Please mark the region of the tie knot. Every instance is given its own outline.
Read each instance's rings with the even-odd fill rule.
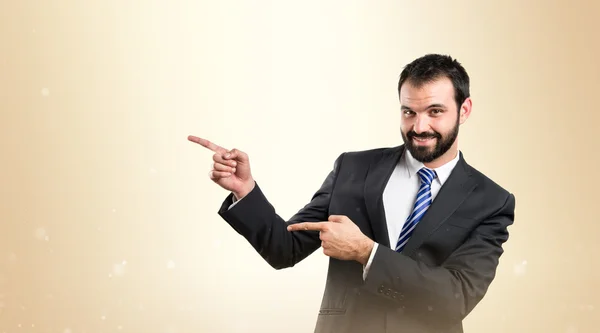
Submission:
[[[436,172],[435,171],[425,167],[422,167],[418,172],[418,174],[420,178],[422,183],[430,186],[433,180],[436,176]]]

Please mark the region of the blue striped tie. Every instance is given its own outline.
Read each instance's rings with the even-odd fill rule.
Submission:
[[[418,171],[421,183],[412,212],[407,219],[401,231],[396,247],[396,252],[401,252],[409,239],[414,229],[431,204],[432,200],[431,191],[431,184],[437,173],[433,170],[424,167]]]

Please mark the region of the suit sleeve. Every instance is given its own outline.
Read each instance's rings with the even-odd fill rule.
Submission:
[[[310,255],[321,246],[321,242],[318,231],[296,231],[292,233],[287,230],[288,224],[303,222],[312,222],[327,221],[331,197],[343,158],[343,153],[335,160],[333,168],[326,177],[321,186],[312,197],[310,202],[303,207],[287,221],[280,217],[257,183],[250,193],[230,207],[233,202],[233,194],[228,195],[217,213],[237,232],[244,237],[266,262],[276,269],[292,267]]]
[[[378,246],[363,287],[375,294],[394,302],[407,313],[428,316],[423,320],[436,321],[441,324],[463,320],[484,296],[495,275],[499,259],[503,252],[502,244],[507,241],[509,235],[507,229],[513,222],[514,216],[515,199],[513,194],[508,194],[505,202],[498,211],[480,224],[472,233],[465,243],[456,250],[441,266],[432,267],[386,247]]]

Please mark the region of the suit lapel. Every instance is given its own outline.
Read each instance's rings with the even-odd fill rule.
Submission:
[[[372,160],[367,173],[364,190],[364,196],[367,210],[371,223],[372,232],[374,236],[374,241],[389,247],[389,239],[383,202],[383,192],[388,181],[404,150],[402,145],[397,147],[384,150],[381,155],[376,157]]]
[[[460,153],[460,158],[456,166],[442,187],[428,210],[416,227],[413,232],[403,251],[406,255],[410,256],[423,242],[429,235],[433,232],[452,214],[474,189],[477,185],[473,177],[471,177],[466,163],[463,158],[462,153]]]

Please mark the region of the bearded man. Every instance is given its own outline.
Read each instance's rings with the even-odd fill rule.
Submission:
[[[458,146],[459,127],[467,120],[472,110],[468,74],[459,62],[446,55],[428,54],[406,65],[400,76],[398,87],[401,116],[400,128],[404,143],[399,146],[341,153],[334,162],[333,168],[309,202],[287,221],[279,216],[251,174],[248,155],[237,149],[225,149],[203,138],[192,136],[187,138],[213,151],[214,166],[209,175],[214,182],[230,192],[217,212],[235,231],[244,237],[275,270],[292,267],[320,248],[330,259],[325,289],[315,329],[316,333],[392,332],[455,333],[463,332],[463,321],[485,295],[495,275],[504,244],[509,238],[508,228],[514,221],[515,196],[467,163]]]

